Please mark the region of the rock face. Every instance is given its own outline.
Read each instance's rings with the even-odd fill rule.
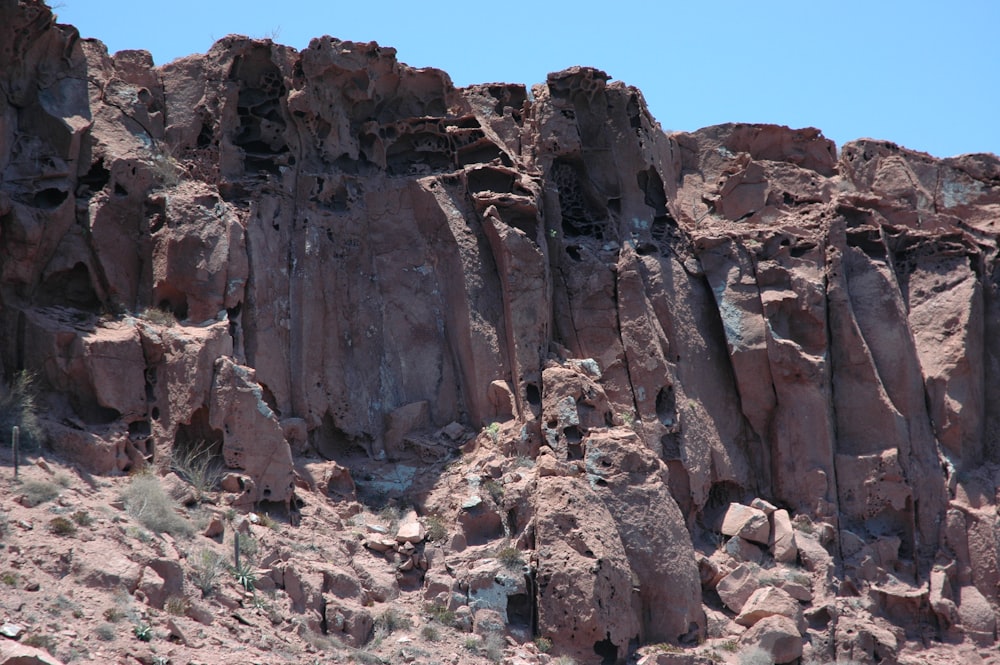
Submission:
[[[786,581],[818,611],[808,630],[816,656],[888,649],[880,636],[850,644],[825,604],[839,595],[864,596],[872,613],[914,637],[926,629],[993,644],[998,591],[995,490],[1000,459],[999,159],[988,154],[939,159],[867,138],[837,148],[816,129],[733,124],[667,135],[649,114],[640,93],[595,69],[571,67],[532,89],[503,83],[456,89],[443,71],[405,67],[390,48],[318,37],[302,52],[264,40],[227,36],[208,52],[155,68],[147,52],[108,52],[30,0],[0,4],[0,363],[9,382],[20,369],[36,373],[44,390],[43,426],[52,449],[95,473],[119,473],[150,463],[164,468],[173,452],[205,446],[240,477],[231,502],[245,507],[264,501],[296,506],[296,493],[321,483],[327,502],[379,495],[425,497],[434,481],[422,471],[462,446],[490,448],[497,478],[504,458],[540,458],[537,468],[504,497],[472,484],[463,500],[464,548],[507,536],[530,551],[527,624],[582,661],[623,662],[639,643],[698,644],[707,629],[696,552],[727,536],[739,538],[711,576],[733,617],[763,583],[751,565],[802,565],[816,580]],[[325,457],[338,473],[314,482],[295,461],[302,454]],[[371,617],[343,610],[337,619],[356,642],[368,633]],[[412,516],[388,545],[420,543],[424,529]],[[420,582],[416,556],[399,578]],[[489,427],[472,444],[463,432]],[[381,469],[351,477],[359,464]]]

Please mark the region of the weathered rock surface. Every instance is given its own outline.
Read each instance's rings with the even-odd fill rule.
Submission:
[[[495,83],[456,90],[445,72],[402,65],[391,48],[321,37],[301,51],[263,40],[228,35],[207,52],[157,67],[143,50],[113,53],[56,21],[41,2],[5,0],[0,8],[0,367],[8,384],[21,369],[35,373],[42,389],[41,430],[55,454],[93,474],[123,474],[148,464],[164,472],[176,454],[205,449],[228,473],[223,499],[234,507],[281,511],[295,524],[302,508],[331,505],[339,532],[372,505],[402,506],[403,524],[383,524],[337,546],[339,573],[279,552],[266,566],[305,630],[326,631],[357,646],[369,641],[377,618],[369,606],[424,587],[471,627],[479,610],[502,616],[522,643],[536,631],[581,662],[624,662],[640,644],[664,642],[694,650],[707,633],[705,603],[732,620],[757,595],[784,594],[805,616],[759,618],[741,639],[797,659],[795,641],[779,623],[797,623],[815,658],[898,661],[918,638],[994,645],[1000,593],[996,514],[1000,459],[999,159],[986,154],[940,159],[868,138],[837,148],[817,130],[738,123],[667,135],[647,112],[641,93],[595,69],[574,66],[533,87]],[[183,584],[174,566],[141,563],[84,542],[66,568],[91,590],[123,585],[159,607]],[[502,551],[516,572],[476,589],[464,567]]]

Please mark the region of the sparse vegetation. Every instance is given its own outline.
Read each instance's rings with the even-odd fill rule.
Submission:
[[[103,641],[110,641],[114,640],[117,634],[117,629],[112,623],[105,623],[98,626],[95,630],[95,632],[98,638]]]
[[[387,635],[399,630],[406,630],[412,628],[412,622],[410,618],[395,608],[390,607],[383,612],[376,620],[376,628],[382,625]]]
[[[508,569],[517,570],[521,568],[524,564],[524,559],[520,550],[513,546],[508,545],[499,549],[495,554],[496,559]]]
[[[256,574],[249,562],[245,561],[238,566],[233,566],[233,575],[237,582],[245,591],[250,592],[254,591],[256,582]]]
[[[82,527],[87,527],[93,525],[93,519],[87,511],[82,510],[78,510],[71,515],[71,518],[76,525]]]
[[[167,532],[174,536],[189,536],[193,531],[191,524],[176,512],[177,505],[165,492],[158,477],[151,473],[140,473],[133,476],[122,495],[127,512],[142,523],[148,529],[156,533]]]
[[[17,586],[19,579],[18,574],[12,571],[8,571],[0,575],[0,582],[7,586],[12,587]]]
[[[172,312],[158,308],[152,307],[142,309],[138,314],[138,318],[153,324],[168,327],[176,325],[177,321],[176,317]]]
[[[216,488],[222,477],[222,467],[214,450],[212,444],[202,441],[190,445],[181,447],[175,446],[171,452],[171,468],[193,488],[196,501],[201,502],[205,500],[207,494],[211,492]]]
[[[482,487],[498,505],[502,503],[504,495],[504,487],[500,482],[494,479],[487,479],[482,483]]]
[[[447,528],[444,519],[439,515],[433,514],[426,517],[424,523],[427,541],[435,542],[444,540],[447,536]]]
[[[0,385],[0,431],[9,446],[11,441],[5,438],[9,436],[14,425],[19,426],[20,438],[19,446],[22,451],[37,448],[42,440],[42,431],[37,412],[38,388],[35,374],[28,371],[21,371],[14,374],[9,383]]]
[[[153,630],[150,624],[143,622],[136,622],[133,627],[133,633],[135,637],[141,641],[147,642],[152,640],[153,634]]]
[[[70,536],[75,534],[77,530],[76,524],[65,517],[59,516],[49,520],[49,529],[53,534],[61,536]]]
[[[276,531],[280,528],[279,522],[269,515],[269,514],[265,513],[259,516],[260,525],[270,529]]]
[[[30,480],[22,484],[23,504],[28,507],[33,507],[52,500],[59,496],[60,490],[57,485],[48,481]]]
[[[430,642],[438,642],[441,638],[440,631],[432,624],[428,624],[423,626],[420,633],[422,638]]]
[[[20,640],[22,644],[36,648],[43,649],[51,654],[55,655],[55,639],[50,635],[45,635],[38,633],[33,633],[26,636]]]
[[[168,614],[176,616],[185,616],[190,607],[190,600],[184,596],[172,595],[165,601],[164,608]]]
[[[487,425],[483,430],[488,436],[493,443],[496,444],[499,442],[500,428],[500,424],[497,422],[492,422]]]
[[[544,637],[538,637],[533,641],[536,647],[540,653],[548,653],[551,651],[553,644],[550,638]]]
[[[424,611],[427,616],[434,621],[448,627],[454,627],[456,620],[455,612],[451,610],[445,605],[438,603],[429,603],[424,605]]]
[[[635,417],[633,412],[629,411],[624,411],[619,413],[619,417],[625,427],[634,427]]]

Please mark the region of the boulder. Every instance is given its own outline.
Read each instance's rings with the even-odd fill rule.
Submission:
[[[781,588],[769,586],[757,589],[743,605],[735,620],[738,624],[750,627],[766,617],[778,615],[786,617],[792,620],[800,633],[805,633],[805,625],[802,610],[799,602]]]
[[[779,509],[772,512],[773,528],[770,548],[775,561],[786,563],[795,563],[798,555],[794,530],[787,510]]]
[[[760,648],[768,653],[776,665],[790,663],[802,656],[803,646],[801,634],[793,620],[781,615],[772,615],[762,619],[756,623],[740,637],[739,643],[746,648]]]
[[[743,538],[767,546],[770,534],[770,524],[767,515],[764,511],[737,503],[731,503],[725,514],[720,530],[724,535]]]
[[[725,605],[734,612],[739,613],[750,598],[761,586],[756,569],[745,563],[736,567],[717,584],[716,590]]]

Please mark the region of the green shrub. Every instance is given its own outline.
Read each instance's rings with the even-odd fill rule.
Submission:
[[[177,324],[177,319],[173,313],[162,309],[149,307],[151,308],[145,308],[139,312],[138,317],[147,322],[166,327],[171,327]]]
[[[502,502],[504,495],[504,488],[502,484],[496,480],[492,479],[488,479],[482,483],[482,487],[498,505]]]
[[[105,623],[98,626],[95,630],[95,632],[98,638],[103,641],[110,641],[114,640],[117,634],[117,629],[112,623]]]
[[[141,641],[147,642],[151,641],[153,634],[152,626],[144,622],[136,622],[133,627],[133,635]]]
[[[93,520],[89,513],[83,510],[79,510],[72,514],[71,518],[78,526],[85,527],[93,525]]]
[[[254,591],[256,580],[256,575],[254,569],[249,563],[244,561],[237,567],[233,567],[233,574],[237,582],[245,591],[250,592]]]
[[[425,520],[425,528],[427,540],[435,542],[444,540],[447,536],[448,531],[444,520],[440,515],[435,514],[428,516]]]
[[[189,580],[201,591],[203,596],[207,596],[217,589],[220,578],[225,568],[224,557],[213,550],[205,548],[200,550],[193,558]]]
[[[61,516],[58,516],[49,521],[49,528],[52,533],[61,536],[69,536],[75,534],[77,530],[77,526],[71,520]]]
[[[421,633],[422,638],[431,642],[437,642],[441,640],[440,632],[432,623],[422,626]]]
[[[191,485],[194,491],[196,500],[200,502],[204,500],[206,494],[213,491],[221,480],[222,474],[222,466],[212,444],[204,441],[200,441],[190,445],[181,447],[175,446],[171,452],[171,468],[182,478]]]
[[[47,481],[29,480],[23,484],[22,489],[24,506],[33,507],[52,500],[59,496],[60,490],[56,484]]]
[[[37,633],[33,633],[21,639],[20,642],[25,645],[45,650],[51,654],[55,655],[56,646],[55,639],[49,635],[42,635]]]
[[[513,570],[520,569],[524,564],[523,554],[515,547],[509,545],[498,550],[495,556],[497,560],[507,568]]]
[[[190,608],[190,600],[184,596],[172,595],[165,601],[164,608],[167,613],[176,616],[185,616]]]
[[[383,612],[375,621],[376,627],[382,627],[387,634],[400,630],[406,630],[412,627],[412,622],[410,618],[394,608],[390,607]]]
[[[37,448],[42,442],[43,434],[38,415],[38,388],[35,374],[28,371],[21,371],[14,374],[9,383],[0,385],[0,436],[7,446],[11,445],[11,431],[14,425],[19,426],[20,434],[19,446],[22,451]]]
[[[156,533],[167,532],[174,536],[190,536],[193,530],[189,522],[176,513],[177,505],[165,492],[158,477],[150,473],[139,473],[132,478],[121,495],[127,512],[150,530]]]
[[[539,637],[534,640],[535,645],[539,652],[544,653],[548,653],[551,651],[553,644],[550,638],[544,637]]]
[[[429,603],[424,605],[424,614],[434,621],[448,627],[454,627],[456,622],[456,617],[455,612],[451,610],[445,605],[438,603]]]

